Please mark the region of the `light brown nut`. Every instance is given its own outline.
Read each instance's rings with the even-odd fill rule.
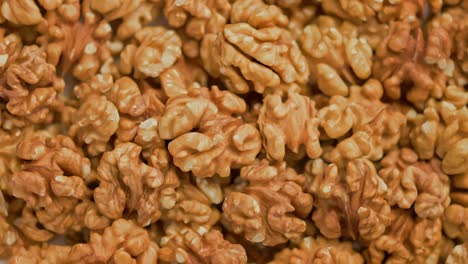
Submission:
[[[438,137],[439,132],[440,134],[441,125],[439,124],[440,120],[439,116],[435,108],[430,107],[425,109],[423,114],[418,114],[409,118],[409,125],[413,126],[410,131],[409,138],[410,136],[411,143],[418,155],[420,159],[430,159],[434,156],[435,152],[436,144]]]
[[[103,15],[105,15],[108,20],[114,20],[120,18],[129,13],[135,10],[143,1],[141,0],[103,0],[105,1],[99,0],[90,0],[90,8]]]
[[[379,172],[382,178],[388,186],[387,199],[391,206],[397,204],[400,208],[407,209],[414,205],[414,209],[417,215],[422,218],[432,218],[442,216],[445,209],[450,203],[449,191],[450,189],[450,183],[448,177],[440,170],[440,162],[436,160],[432,160],[429,162],[418,162],[418,157],[415,152],[406,148],[393,151],[387,154],[381,161],[382,168]]]
[[[452,251],[455,245],[455,242],[443,235],[441,239],[438,243],[436,247],[432,252],[430,256],[426,259],[426,263],[445,263],[446,260]]]
[[[96,23],[101,16],[104,21],[114,22],[112,21],[119,21],[115,31],[115,37],[119,40],[125,40],[133,36],[138,31],[149,24],[156,19],[159,9],[159,1],[143,0],[107,0],[103,1],[97,0],[92,0],[87,3],[83,9],[86,9],[84,16],[87,21],[91,23]]]
[[[8,0],[2,1],[1,8],[0,6],[2,16],[11,23],[20,25],[31,26],[40,23],[43,18],[41,14],[40,10],[36,3],[32,0]]]
[[[366,21],[370,18],[374,17],[382,8],[383,1],[365,0],[346,0],[342,1],[336,0],[323,0],[321,4],[325,12],[336,15],[341,18],[346,19],[358,21]]]
[[[165,29],[164,27],[147,27],[136,32],[135,37],[137,44],[130,44],[125,47],[121,55],[120,70],[123,74],[129,74],[133,71],[135,78],[156,77],[175,64],[182,54],[181,47],[182,43],[175,31]]]
[[[382,81],[386,93],[391,99],[395,100],[400,98],[402,94],[400,85],[405,82],[412,82],[412,85],[406,93],[406,98],[418,108],[422,108],[426,100],[430,97],[438,98],[442,97],[446,80],[451,74],[450,67],[453,68],[453,62],[450,61],[450,51],[452,44],[446,30],[440,27],[430,28],[425,35],[419,25],[413,26],[409,23],[401,22],[391,24],[389,35],[382,41],[377,49],[373,69],[374,76]],[[429,56],[436,59],[427,59],[428,54]]]
[[[142,162],[140,155],[142,148],[134,143],[121,143],[111,151],[104,153],[99,164],[97,177],[99,181],[99,187],[94,190],[94,199],[98,209],[104,215],[112,219],[117,219],[122,217],[125,209],[129,212],[133,212],[137,214],[136,218],[139,225],[145,226],[155,222],[160,218],[161,214],[159,207],[160,192],[164,187],[165,178],[163,173],[159,169],[151,167]]]
[[[171,141],[168,146],[169,151],[173,158],[175,164],[183,171],[192,171],[197,177],[211,177],[216,173],[223,177],[229,176],[232,167],[238,167],[252,163],[261,148],[261,142],[258,130],[250,124],[242,124],[241,120],[221,117],[211,119],[211,124],[204,124],[199,132],[193,132],[187,133]],[[218,127],[224,123],[226,127]]]
[[[5,215],[0,211],[0,257],[4,258],[12,254],[17,248],[22,246],[23,242],[19,232],[17,230],[13,225],[9,223]]]
[[[54,233],[43,228],[39,226],[39,222],[32,209],[25,206],[18,214],[18,216],[13,223],[16,228],[21,231],[24,236],[31,241],[42,242],[46,242],[54,237]]]
[[[365,158],[375,161],[381,159],[384,153],[392,148],[399,141],[401,129],[406,122],[405,118],[396,107],[381,102],[381,98],[383,94],[381,83],[373,79],[371,79],[361,87],[352,85],[349,98],[341,96],[333,96],[330,101],[329,105],[319,110],[318,116],[326,135],[332,138],[339,138],[345,136],[350,130],[352,133],[349,137],[341,139],[336,146],[329,146],[325,148],[323,157],[328,161],[335,163],[340,167],[345,166],[346,162],[358,158]]]
[[[229,176],[231,168],[235,168],[252,163],[261,148],[260,134],[253,125],[245,123],[242,119],[232,116],[246,111],[245,101],[228,91],[221,91],[213,85],[211,91],[206,88],[194,89],[191,94],[176,96],[169,99],[166,105],[166,109],[159,122],[159,136],[164,139],[174,139],[168,144],[168,149],[172,156],[175,165],[185,172],[192,171],[197,177],[211,177],[216,173],[223,177]],[[196,132],[189,132],[196,128]]]
[[[392,210],[392,215],[391,217],[392,225],[388,227],[385,234],[370,243],[369,247],[364,254],[367,263],[381,263],[385,260],[391,263],[424,263],[428,257],[436,247],[442,236],[441,227],[441,222],[440,218],[432,219],[422,219],[418,218],[414,219],[406,212],[398,210]]]
[[[446,264],[461,264],[465,262],[468,258],[468,242],[465,242],[465,243],[455,246],[449,256],[447,257]]]
[[[327,95],[342,95],[344,96],[348,94],[348,88],[345,81],[355,83],[359,79],[366,79],[370,76],[372,67],[372,52],[371,48],[365,39],[359,36],[357,28],[348,22],[341,23],[329,16],[320,16],[315,23],[309,25],[304,28],[303,33],[299,39],[301,46],[305,53],[313,76],[320,90]]]
[[[90,155],[95,156],[105,151],[107,144],[111,137],[117,130],[120,118],[118,110],[113,103],[109,101],[104,96],[92,95],[85,98],[76,115],[74,124],[70,128],[68,132],[69,135],[77,139],[78,142],[86,147]]]
[[[286,248],[276,254],[274,260],[270,261],[269,264],[273,264],[314,263],[325,263],[346,264],[344,263],[355,264],[364,263],[363,257],[352,249],[352,244],[348,242],[340,242],[336,240],[329,240],[322,237],[315,238],[311,237],[306,237],[300,241],[299,247],[290,249]]]
[[[299,94],[293,91],[289,91],[284,99],[279,94],[274,94],[265,96],[257,121],[263,138],[263,145],[269,158],[273,160],[283,160],[288,149],[294,153],[299,153],[300,149],[305,147],[307,155],[311,158],[315,158],[319,157],[322,151],[320,146],[319,137],[320,132],[318,130],[319,120],[316,116],[317,112],[315,108],[315,103],[307,97]]]
[[[464,207],[463,205],[455,204],[451,204],[445,211],[442,221],[443,221],[443,226],[444,232],[448,237],[453,239],[457,238],[463,241],[468,241],[468,207]]]
[[[122,77],[115,82],[110,91],[109,99],[113,102],[119,111],[120,114],[127,114],[131,116],[138,116],[143,114],[146,110],[146,106],[142,95],[138,86],[131,78],[127,77]]]
[[[468,134],[468,107],[463,107],[455,112],[451,111],[451,114],[445,113],[446,120],[445,121],[446,125],[441,131],[436,151],[438,155],[442,158],[442,169],[448,174],[462,174],[468,171],[467,165],[468,153],[466,149]]]
[[[177,61],[175,65],[171,67],[167,70],[162,73],[160,77],[162,89],[163,89],[166,96],[170,98],[175,96],[189,93],[189,90],[199,86],[206,87],[208,77],[206,73],[199,64],[187,60],[182,57],[182,58]]]
[[[160,138],[157,132],[159,119],[164,109],[164,105],[161,101],[161,93],[150,86],[145,82],[141,82],[138,86],[131,78],[124,77],[117,80],[110,90],[109,97],[111,101],[117,105],[120,117],[119,126],[116,132],[118,143],[133,141],[143,147],[143,157],[148,160],[152,156],[151,152],[157,149],[161,150],[165,150],[164,142]]]
[[[382,84],[374,79],[369,79],[362,87],[352,86],[349,97],[339,96],[332,96],[327,106],[320,109],[318,116],[320,119],[320,125],[329,137],[334,138],[338,138],[343,136],[352,129],[352,130],[356,130],[361,126],[372,122],[385,109],[389,107],[380,101],[383,94]]]
[[[455,65],[451,65],[455,67],[453,74],[453,79],[457,85],[463,86],[468,83],[468,55],[466,51],[468,34],[467,35],[468,22],[464,18],[466,15],[466,2],[462,1],[465,7],[461,6],[454,8],[449,8],[435,17],[430,22],[429,27],[442,27],[449,33],[450,37],[453,41],[452,57],[454,61]]]
[[[210,92],[205,88],[201,88],[203,91],[186,95],[184,94],[170,98],[166,103],[165,110],[159,121],[159,134],[162,139],[172,139],[189,132],[200,125],[202,119],[210,118],[216,114],[218,110],[215,104],[211,101],[209,97],[203,95]]]
[[[212,264],[218,263],[235,264],[243,264],[247,263],[247,257],[244,248],[238,244],[232,244],[223,238],[223,236],[221,232],[217,230],[198,232],[188,227],[181,225],[171,224],[165,230],[165,235],[161,240],[161,248],[158,253],[160,260],[167,262],[182,263],[188,262],[192,259],[196,259],[203,263]]]
[[[226,23],[231,9],[231,5],[228,0],[185,0],[181,1],[177,0],[170,0],[165,2],[164,9],[163,8],[164,15],[168,21],[169,25],[175,28],[184,28],[184,34],[188,35],[189,41],[195,41],[195,44],[202,39],[205,34],[212,33],[217,33],[222,31],[223,27]],[[197,50],[195,54],[199,54]]]
[[[64,83],[57,77],[54,66],[46,62],[46,54],[38,47],[34,45],[32,46],[24,46],[16,55],[14,51],[11,51],[9,46],[4,50],[6,59],[0,80],[0,97],[6,101],[6,108],[10,114],[26,120],[34,124],[41,123],[51,123],[53,116],[52,106],[58,94],[64,87]]]
[[[390,206],[385,199],[387,191],[387,186],[377,173],[373,164],[369,161],[365,159],[357,159],[352,161],[347,164],[346,171],[339,171],[335,164],[326,165],[321,159],[309,161],[306,171],[313,177],[313,180],[307,188],[314,196],[316,200],[315,204],[317,208],[313,213],[312,218],[322,234],[328,238],[334,239],[342,237],[351,237],[354,239],[372,240],[377,238],[385,232],[385,228],[390,225]]]
[[[159,248],[155,243],[151,241],[148,232],[130,221],[123,219],[118,219],[101,233],[91,233],[89,241],[84,244],[79,243],[72,246],[42,245],[42,247],[34,246],[24,249],[18,250],[10,260],[11,263],[73,263],[118,263],[156,263],[157,259],[157,252]]]
[[[37,41],[47,53],[47,61],[55,66],[65,75],[68,71],[72,72],[73,76],[82,81],[91,79],[96,74],[104,69],[104,65],[106,61],[113,60],[104,41],[109,38],[111,31],[110,25],[104,22],[99,23],[83,22],[79,21],[79,9],[78,10],[78,18],[70,20],[65,17],[54,13],[45,21],[36,27],[41,34]]]
[[[107,95],[111,89],[114,83],[114,80],[111,74],[98,74],[94,76],[94,77],[73,87],[73,95],[81,102],[85,101],[88,96],[95,95]]]
[[[84,220],[77,217],[74,210],[78,204],[89,201],[92,191],[87,187],[85,182],[92,172],[90,162],[76,146],[70,138],[61,135],[49,138],[38,135],[20,141],[17,148],[16,155],[24,161],[21,170],[15,173],[9,183],[9,187],[14,197],[24,200],[27,206],[32,209],[38,222],[48,230],[60,234],[73,230],[77,231],[83,228]]]
[[[9,263],[15,264],[28,263],[39,263],[43,262],[48,263],[62,263],[67,261],[71,249],[70,246],[64,246],[44,244],[43,246],[34,245],[27,248],[22,248],[15,252],[11,258],[10,257]]]
[[[376,50],[380,43],[387,35],[389,30],[389,26],[386,22],[382,22],[376,18],[372,18],[365,23],[358,25],[357,26],[358,31],[358,35],[366,40],[369,45],[372,49],[374,51]]]
[[[38,1],[43,8],[47,10],[54,10],[58,8],[62,5],[63,5],[64,0],[38,0]],[[72,1],[67,1],[70,2]]]
[[[102,234],[94,233],[91,234],[89,242],[85,244],[75,244],[70,251],[68,258],[71,263],[86,263],[107,262],[112,262],[116,263],[123,259],[127,261],[126,263],[155,263],[157,259],[157,252],[159,248],[156,243],[152,242],[147,231],[129,220],[121,219],[117,219],[110,227],[106,228]]]
[[[0,157],[0,192],[2,191],[6,193],[9,193],[8,183],[15,172],[21,170],[21,166],[20,160],[16,156],[16,146],[21,142],[22,138],[28,138],[33,131],[33,130],[28,128],[21,131],[21,130],[6,131],[0,128],[0,153],[3,153]]]
[[[363,24],[376,17],[383,22],[388,22],[397,20],[408,21],[414,21],[419,18],[424,18],[429,9],[436,14],[442,7],[443,0],[435,0],[421,1],[415,0],[399,1],[385,1],[363,0],[325,0],[321,2],[322,7],[326,13],[334,15],[346,20],[349,20],[355,23],[363,23]]]
[[[244,0],[233,3],[231,17],[231,24],[227,24],[219,34],[206,34],[202,41],[201,52],[201,57],[204,67],[211,76],[221,79],[228,89],[236,93],[247,93],[250,89],[262,93],[268,88],[276,88],[281,84],[304,83],[308,81],[309,71],[306,61],[297,44],[288,31],[284,29],[288,21],[279,8],[273,5],[265,5],[261,0]]]
[[[182,223],[199,232],[210,230],[219,221],[220,215],[219,211],[214,207],[214,203],[202,192],[196,187],[186,180],[183,180],[180,185],[175,190],[175,192],[170,204],[166,202],[166,206],[163,211],[163,218],[162,220],[168,223]]]
[[[256,243],[260,243],[267,246],[274,246],[285,242],[289,239],[298,239],[306,230],[306,223],[301,218],[306,217],[312,208],[313,201],[312,196],[303,192],[302,187],[305,183],[305,179],[304,175],[298,175],[293,169],[286,167],[285,161],[274,166],[268,164],[267,160],[262,160],[241,169],[241,177],[249,182],[249,184],[229,194],[223,204],[223,218],[224,224],[228,230],[232,230],[235,234],[241,234],[249,241]]]

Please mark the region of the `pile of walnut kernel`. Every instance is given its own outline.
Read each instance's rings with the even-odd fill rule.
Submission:
[[[0,0],[0,257],[14,264],[109,263],[192,263],[233,264],[250,263],[292,264],[333,263],[436,263],[468,264],[468,0]]]

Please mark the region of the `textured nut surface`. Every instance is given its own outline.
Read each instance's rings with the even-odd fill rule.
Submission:
[[[181,55],[181,41],[175,31],[169,30],[162,27],[146,27],[136,32],[135,37],[137,44],[130,44],[125,47],[121,55],[120,69],[122,73],[127,74],[131,73],[133,69],[135,78],[153,77],[157,77],[164,71],[173,65]]]
[[[255,127],[234,116],[245,111],[245,102],[239,97],[228,91],[221,91],[216,87],[212,87],[210,92],[207,88],[195,89],[192,94],[172,97],[167,102],[165,111],[160,119],[159,134],[163,139],[173,139],[168,145],[168,149],[172,156],[175,165],[185,172],[190,171],[197,177],[211,177],[216,173],[223,177],[229,176],[231,167],[238,167],[252,163],[261,148],[260,134]],[[189,132],[196,128],[198,132]]]
[[[230,23],[225,25],[223,31],[217,34],[206,34],[202,41],[201,56],[205,69],[212,76],[221,78],[226,87],[236,93],[246,93],[251,90],[261,93],[267,88],[276,88],[282,83],[304,83],[308,80],[309,68],[297,44],[288,31],[283,28],[288,21],[279,8],[273,5],[266,5],[260,0],[241,0],[235,2],[232,7]]]
[[[233,244],[223,239],[222,233],[217,230],[206,231],[199,233],[185,226],[171,225],[165,230],[165,235],[162,239],[162,246],[158,254],[161,261],[182,263],[187,262],[195,262],[208,263],[212,264],[217,263],[238,264],[247,263],[247,257],[244,249],[238,244]]]
[[[15,24],[17,24],[29,26],[37,24],[43,19],[39,8],[34,0],[7,0],[2,2],[0,8],[2,16],[9,21]]]
[[[320,155],[322,151],[320,146],[319,137],[320,132],[318,130],[319,121],[315,107],[315,103],[307,97],[301,95],[292,91],[288,93],[287,98],[283,99],[280,95],[275,94],[265,96],[263,104],[260,110],[259,116],[257,121],[263,138],[263,145],[266,150],[268,157],[274,160],[283,160],[286,154],[286,149],[295,153],[299,152],[304,146],[307,154],[311,158],[316,158]]]
[[[468,0],[0,0],[0,261],[15,264],[140,264],[167,263],[212,264],[280,263],[303,264],[333,263],[408,264],[465,263],[467,258],[468,220]]]
[[[366,39],[359,37],[357,28],[348,22],[341,23],[333,18],[328,16],[319,16],[316,22],[305,27],[302,34],[299,39],[302,48],[307,56],[312,74],[320,90],[325,94],[330,96],[335,95],[348,95],[348,90],[345,81],[355,83],[357,79],[366,79],[370,76],[372,67],[372,51]]]
[[[348,161],[358,158],[367,158],[373,161],[379,160],[385,152],[392,148],[400,140],[400,130],[407,120],[394,106],[383,103],[381,100],[383,93],[381,83],[374,79],[370,79],[362,87],[354,86],[351,87],[349,97],[337,96],[330,97],[329,105],[319,110],[318,115],[320,121],[320,125],[330,138],[342,138],[335,147],[330,147],[324,151],[323,157],[341,167]],[[351,130],[352,132],[351,136],[345,137]]]
[[[20,49],[17,54],[9,52],[10,46],[6,49],[6,60],[0,80],[0,97],[6,101],[6,108],[10,114],[27,120],[32,123],[50,123],[52,120],[52,111],[51,107],[56,98],[57,94],[63,87],[55,73],[55,67],[46,61],[46,53],[42,51],[39,47],[34,45],[30,46],[26,46]]]
[[[239,191],[241,192],[232,192],[225,200],[223,204],[223,217],[228,229],[238,234],[242,233],[245,238],[252,242],[271,246],[286,242],[289,239],[297,239],[306,230],[305,222],[299,218],[308,215],[312,207],[313,200],[312,196],[303,192],[302,187],[305,181],[304,175],[298,175],[292,168],[287,168],[284,162],[274,166],[269,165],[267,160],[258,161],[252,165],[243,167],[241,171],[241,177],[250,183]]]
[[[75,123],[70,127],[69,136],[76,137],[78,142],[86,146],[89,153],[94,156],[104,152],[106,149],[106,145],[111,137],[117,130],[120,119],[118,110],[113,103],[103,96],[99,96],[93,94],[85,99],[81,105],[75,117]]]
[[[159,203],[160,191],[164,182],[164,175],[160,170],[147,165],[141,161],[140,156],[142,148],[134,143],[123,143],[118,145],[111,151],[104,153],[102,157],[98,168],[97,175],[99,182],[99,187],[94,190],[94,199],[99,210],[102,214],[112,219],[117,219],[122,217],[125,209],[130,213],[134,211],[137,215],[137,220],[138,224],[145,226],[158,220],[160,216]]]
[[[15,172],[9,183],[13,196],[24,201],[27,207],[31,208],[34,212],[38,222],[47,230],[57,233],[62,234],[69,230],[79,231],[86,225],[95,226],[84,212],[79,218],[76,209],[81,203],[85,203],[90,200],[92,192],[87,186],[85,182],[92,172],[90,162],[76,146],[70,138],[60,135],[52,137],[37,137],[26,138],[17,145],[16,155],[24,161],[20,170]]]
[[[384,86],[386,94],[393,99],[399,99],[402,95],[402,90],[400,85],[406,82],[411,82],[412,84],[406,92],[406,98],[416,106],[420,108],[429,97],[440,98],[444,92],[447,76],[450,76],[453,68],[453,64],[450,60],[448,52],[451,48],[451,43],[447,31],[440,27],[435,27],[424,34],[419,25],[415,27],[408,23],[400,22],[391,24],[389,34],[380,44],[377,50],[373,70],[375,77],[380,79]]]
[[[346,171],[339,171],[335,164],[326,165],[322,160],[317,160],[311,161],[308,165],[308,171],[314,178],[308,189],[314,195],[316,208],[313,213],[312,218],[322,234],[326,237],[333,239],[350,236],[354,239],[361,238],[365,240],[372,240],[381,236],[384,232],[386,227],[390,225],[390,206],[385,199],[388,188],[384,181],[378,175],[374,166],[371,162],[365,159],[357,159],[348,163],[346,167]]]
[[[315,238],[309,237],[305,237],[300,243],[298,248],[291,249],[287,248],[276,254],[274,260],[270,262],[270,264],[299,263],[337,263],[335,264],[348,263],[353,264],[364,263],[363,259],[360,254],[359,254],[352,249],[351,243],[344,242],[340,242],[336,240],[328,240],[322,237]]]
[[[389,188],[387,195],[387,199],[391,205],[397,204],[401,208],[408,209],[414,204],[414,209],[418,216],[422,218],[428,217],[431,218],[442,216],[444,209],[450,204],[449,189],[449,179],[440,169],[440,162],[436,160],[427,163],[417,161],[418,157],[414,151],[404,148],[398,151],[393,151],[386,155],[382,161],[382,169],[378,172]]]

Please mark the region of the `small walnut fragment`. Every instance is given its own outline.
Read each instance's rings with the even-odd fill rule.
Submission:
[[[167,223],[182,223],[188,227],[199,232],[203,232],[200,230],[211,230],[214,225],[219,221],[220,215],[218,209],[214,207],[214,202],[198,188],[190,183],[187,179],[181,181],[180,186],[177,186],[171,196],[166,195],[166,200],[164,202],[165,207],[162,216],[162,220]]]
[[[165,2],[163,10],[164,15],[168,21],[169,25],[174,28],[178,28],[186,38],[184,40],[184,54],[191,58],[196,58],[199,54],[199,42],[205,34],[221,32],[229,17],[231,9],[231,3],[227,0],[170,0]],[[190,46],[192,46],[197,47],[195,49]]]
[[[426,259],[436,247],[442,236],[441,227],[441,222],[440,218],[430,219],[413,218],[409,213],[401,210],[392,210],[390,219],[392,224],[387,228],[386,233],[375,240],[371,241],[369,247],[364,254],[367,263],[381,263],[385,260],[386,263],[425,263]]]
[[[150,240],[148,232],[130,221],[122,219],[118,219],[112,223],[112,225],[105,229],[102,233],[91,233],[89,241],[83,244],[78,243],[72,246],[45,245],[41,247],[37,246],[22,249],[14,253],[9,263],[19,264],[26,263],[51,263],[55,264],[62,263],[69,263],[73,264],[84,263],[88,264],[97,263],[156,263],[157,259],[158,246]]]
[[[314,237],[306,237],[300,241],[299,247],[291,249],[287,248],[276,254],[274,260],[270,261],[269,264],[292,264],[298,263],[302,264],[311,263],[357,264],[364,263],[364,261],[361,255],[353,250],[351,242],[340,242],[336,240],[329,240],[322,237],[312,238]]]
[[[351,86],[349,97],[339,96],[332,96],[329,101],[328,105],[319,110],[318,117],[320,120],[320,126],[328,137],[340,140],[336,146],[332,146],[324,149],[324,159],[335,163],[340,167],[345,166],[346,162],[358,158],[367,158],[373,161],[381,159],[384,153],[397,144],[400,138],[400,130],[407,121],[397,108],[382,102],[383,90],[381,83],[374,79],[370,79],[362,86]],[[350,137],[345,136],[352,132]]]
[[[165,110],[159,122],[159,134],[162,139],[172,139],[168,146],[168,150],[171,154],[175,165],[185,172],[192,171],[197,177],[211,177],[217,174],[223,177],[229,176],[231,168],[238,168],[252,163],[261,148],[261,141],[259,131],[252,125],[235,116],[246,111],[245,102],[239,97],[228,91],[221,91],[215,85],[210,90],[206,88],[193,89],[190,94],[172,97],[167,101]],[[198,132],[190,132],[196,128]]]
[[[414,26],[409,23],[401,22],[396,22],[390,24],[390,32],[382,41],[377,49],[373,67],[373,73],[375,77],[381,80],[384,86],[386,95],[394,100],[399,99],[403,96],[417,107],[422,108],[426,100],[430,97],[441,98],[445,89],[445,83],[448,77],[452,76],[453,72],[453,62],[450,58],[450,52],[452,45],[448,32],[444,29],[440,27],[436,27],[430,28],[425,34],[419,25]]]
[[[161,85],[165,95],[169,98],[174,96],[183,94],[187,94],[190,89],[200,86],[202,87],[206,87],[208,80],[207,73],[203,69],[201,65],[196,61],[186,59],[182,57],[182,58],[177,61],[175,65],[171,67],[167,70],[162,73],[160,77]]]
[[[373,240],[379,237],[384,233],[386,228],[391,224],[390,217],[390,204],[385,200],[388,189],[382,178],[378,175],[374,166],[369,160],[363,159],[356,159],[348,163],[345,170],[340,171],[335,164],[326,165],[322,160],[318,159],[309,162],[306,170],[313,179],[307,189],[314,195],[316,208],[313,213],[312,218],[315,224],[326,238],[335,239],[342,237],[350,237],[353,239]]]
[[[424,0],[386,1],[364,0],[321,0],[321,5],[325,12],[356,23],[365,23],[372,19],[377,18],[383,22],[388,22],[397,20],[402,21],[414,21],[419,18],[427,16],[426,12],[430,11],[425,9],[429,7],[432,12],[436,13],[442,8],[443,0]]]
[[[15,251],[22,246],[24,242],[23,242],[17,229],[10,223],[9,223],[7,218],[4,212],[0,211],[0,259],[11,255]]]
[[[86,185],[86,180],[92,174],[90,162],[70,138],[60,135],[50,137],[35,135],[19,142],[16,153],[18,157],[23,160],[21,171],[15,172],[9,183],[13,197],[24,200],[28,208],[32,209],[38,222],[47,230],[61,234],[72,230],[79,231],[86,226],[90,228],[104,228],[107,223],[105,219],[98,216],[94,218],[95,222],[87,218],[93,215],[82,213],[79,218],[77,209],[80,204],[89,202],[92,192]],[[27,217],[23,214],[23,223],[27,225]]]
[[[372,50],[365,38],[359,37],[357,28],[348,22],[341,22],[329,16],[319,16],[316,22],[305,27],[299,40],[308,60],[309,65],[315,82],[317,82],[319,89],[325,94],[331,96],[336,95],[340,95],[344,96],[348,94],[348,88],[345,82],[355,83],[360,79],[368,79],[372,71]]]
[[[250,183],[238,191],[237,190],[229,194],[223,204],[223,218],[224,224],[228,230],[232,230],[235,234],[242,234],[248,240],[255,243],[261,243],[267,246],[272,246],[287,242],[288,239],[299,239],[306,230],[306,222],[301,219],[308,215],[312,209],[313,199],[311,195],[303,192],[302,187],[305,182],[305,177],[296,173],[294,169],[286,167],[285,161],[275,165],[269,165],[267,160],[262,160],[241,169],[241,178],[246,180]]]
[[[47,53],[48,57],[48,62],[56,66],[61,75],[64,76],[70,71],[75,78],[81,81],[85,81],[90,79],[98,73],[111,73],[117,76],[118,72],[113,56],[113,51],[110,40],[112,36],[112,26],[105,20],[98,20],[96,14],[92,12],[89,1],[82,2],[75,0],[70,0],[61,4],[55,9],[51,9],[46,12],[46,18],[35,29],[41,34],[36,40]]]
[[[136,213],[136,217],[138,224],[145,226],[157,221],[160,217],[161,213],[159,207],[160,192],[164,183],[164,174],[158,169],[147,165],[140,159],[140,155],[142,148],[134,143],[120,143],[111,151],[105,152],[102,157],[98,168],[97,177],[99,181],[99,187],[94,190],[94,199],[99,210],[102,214],[112,219],[117,219],[122,217],[126,208],[129,213]]]
[[[121,53],[119,67],[122,74],[129,74],[133,71],[134,78],[158,77],[163,72],[175,64],[182,54],[181,47],[182,43],[181,40],[175,31],[169,30],[163,27],[146,27],[136,32],[134,43],[127,45]]]
[[[289,91],[284,99],[278,94],[274,94],[265,96],[263,104],[261,108],[257,122],[259,126],[263,139],[263,145],[269,158],[280,161],[284,159],[287,149],[297,154],[304,146],[307,154],[310,158],[318,158],[323,150],[320,147],[318,126],[320,121],[317,117],[317,112],[314,101],[293,91]]]
[[[22,131],[19,130],[7,131],[0,129],[0,192],[9,192],[8,184],[12,177],[15,172],[21,169],[21,165],[20,160],[16,156],[16,147],[21,141],[22,138],[28,137],[32,130],[30,129],[26,129]]]
[[[106,228],[102,234],[96,233],[92,233],[88,243],[84,244],[76,244],[72,247],[68,257],[69,262],[74,263],[132,263],[157,263],[157,256],[159,248],[155,242],[151,241],[148,232],[131,221],[123,219],[116,219],[110,227]]]
[[[468,258],[468,242],[465,242],[465,243],[455,246],[452,251],[447,258],[446,263],[447,264],[460,264],[465,263]]]
[[[2,17],[8,21],[14,24],[20,25],[29,26],[35,25],[39,23],[43,20],[40,10],[34,0],[3,0],[0,7]]]
[[[375,16],[382,8],[384,1],[364,0],[346,0],[342,1],[336,0],[323,0],[321,4],[325,11],[325,12],[336,15],[341,18],[359,21],[366,21]]]
[[[440,170],[440,161],[434,159],[429,162],[418,162],[418,157],[416,153],[411,150],[403,147],[402,149],[393,151],[387,154],[381,161],[382,168],[379,172],[382,178],[388,186],[387,199],[390,205],[397,205],[401,208],[407,209],[414,205],[414,209],[417,215],[422,218],[430,217],[428,218],[441,217],[445,209],[450,203],[449,191],[450,187],[450,183],[448,177]]]
[[[264,4],[261,0],[241,0],[235,2],[232,7],[230,23],[225,25],[223,31],[217,34],[205,34],[201,46],[201,57],[205,70],[213,77],[221,79],[228,89],[236,93],[244,94],[252,90],[262,94],[267,88],[276,88],[283,84],[289,84],[296,83],[303,84],[308,81],[309,69],[304,57],[292,35],[285,28],[288,23],[288,19],[277,6]]]
[[[463,86],[468,83],[468,54],[467,50],[468,36],[467,30],[468,28],[468,22],[464,18],[466,17],[467,7],[463,8],[461,5],[460,7],[450,8],[441,13],[430,21],[430,27],[437,28],[442,28],[446,30],[452,40],[453,47],[451,56],[455,64],[455,67],[453,75],[454,80],[458,85]],[[466,7],[466,1],[464,1],[465,5]]]
[[[3,55],[6,61],[0,71],[2,74],[0,78],[0,98],[6,101],[6,108],[10,114],[16,117],[25,119],[29,122],[34,124],[49,123],[53,120],[53,105],[58,93],[64,88],[64,84],[62,80],[56,76],[56,72],[54,66],[46,62],[46,53],[37,46],[33,45],[21,47],[16,54],[8,49],[12,46],[8,46]]]
[[[236,264],[243,264],[247,263],[247,257],[244,248],[238,244],[232,244],[224,239],[222,233],[215,229],[207,231],[198,232],[182,225],[173,224],[168,226],[165,230],[165,235],[161,240],[161,248],[158,253],[160,260],[170,263],[202,263],[213,264],[217,263]]]
[[[85,146],[91,155],[95,156],[106,151],[107,144],[114,133],[117,131],[120,118],[118,110],[115,105],[104,96],[93,94],[84,99],[79,108],[79,109],[74,118],[75,121],[67,133],[72,137],[76,138],[79,143]]]
[[[452,204],[446,208],[442,221],[443,221],[443,226],[444,232],[448,237],[453,239],[457,238],[463,241],[468,241],[468,207],[462,205],[456,204]]]

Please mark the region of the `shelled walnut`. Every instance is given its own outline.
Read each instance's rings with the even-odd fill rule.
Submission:
[[[10,264],[103,264],[204,263],[239,264],[396,263],[465,264],[468,254],[468,48],[468,0],[0,0],[0,264],[7,257]]]

